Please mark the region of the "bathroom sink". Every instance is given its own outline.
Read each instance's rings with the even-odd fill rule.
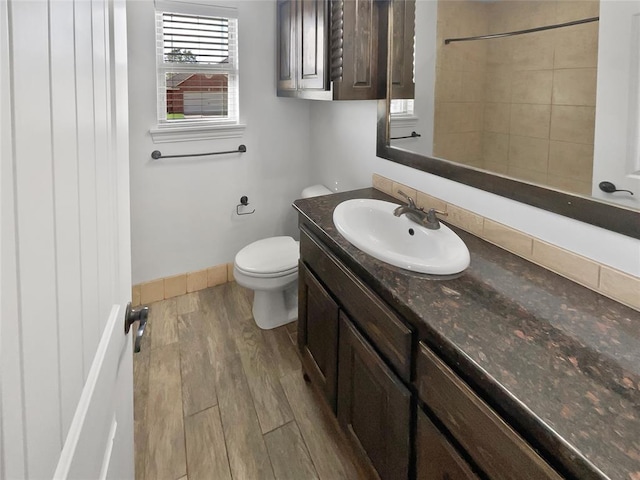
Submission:
[[[353,199],[340,203],[334,210],[333,221],[341,235],[355,246],[379,260],[404,269],[416,272],[440,275],[456,274],[466,269],[471,261],[467,247],[457,234],[443,224],[436,230],[430,230],[410,220],[405,216],[396,217],[393,212],[399,205],[375,199]]]

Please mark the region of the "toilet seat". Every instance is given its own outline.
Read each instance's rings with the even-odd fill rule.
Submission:
[[[288,236],[277,236],[256,241],[248,245],[239,251],[235,258],[235,266],[239,271],[248,276],[267,278],[284,276],[297,271],[299,256],[299,242]]]
[[[263,273],[256,273],[245,270],[241,268],[237,264],[233,267],[241,273],[249,277],[262,278],[273,278],[280,277],[288,275],[292,273],[297,273],[297,266],[288,270],[284,271],[277,272]]]

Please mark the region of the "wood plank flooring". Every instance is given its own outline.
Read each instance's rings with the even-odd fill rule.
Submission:
[[[310,480],[369,479],[372,473],[357,460],[331,415],[302,378],[301,366],[295,345],[296,334],[295,323],[267,331],[259,330],[251,315],[252,293],[233,282],[216,287],[151,304],[149,322],[140,353],[134,355],[134,400],[136,480],[219,480],[246,480],[273,479]]]

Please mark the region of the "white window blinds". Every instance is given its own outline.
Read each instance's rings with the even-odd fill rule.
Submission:
[[[238,123],[238,78],[237,19],[230,16],[212,16],[188,13],[181,13],[158,11],[156,15],[157,33],[158,95],[158,115],[160,124],[211,123],[219,123],[223,124]]]

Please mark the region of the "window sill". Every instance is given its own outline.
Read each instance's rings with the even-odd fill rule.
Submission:
[[[204,125],[160,125],[149,130],[154,143],[164,143],[184,141],[205,140],[235,138],[242,137],[246,126],[245,124],[215,125]]]
[[[392,115],[390,119],[390,126],[396,128],[409,127],[413,127],[417,125],[419,120],[418,116],[410,115]]]

